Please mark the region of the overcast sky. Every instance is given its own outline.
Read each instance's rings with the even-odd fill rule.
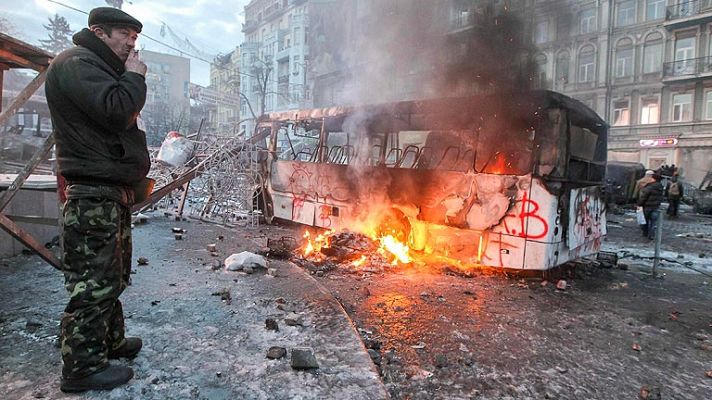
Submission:
[[[197,47],[209,54],[226,53],[232,50],[242,42],[241,26],[244,21],[244,6],[250,0],[131,0],[124,2],[123,10],[140,20],[144,26],[142,33],[177,48],[181,48],[165,30],[165,36],[161,36],[161,27],[164,22],[182,39],[187,38]],[[0,16],[10,21],[14,32],[9,32],[22,40],[35,45],[39,45],[39,40],[47,38],[47,32],[43,26],[55,13],[66,18],[72,30],[77,31],[87,26],[87,15],[82,13],[46,0],[0,0]],[[209,64],[191,57],[191,81],[206,86],[209,82]],[[66,5],[88,12],[94,7],[107,6],[105,0],[56,0]],[[138,48],[177,55],[180,53],[140,35]],[[191,52],[186,47],[184,52]]]

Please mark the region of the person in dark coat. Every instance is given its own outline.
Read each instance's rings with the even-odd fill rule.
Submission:
[[[640,198],[641,192],[644,187],[654,182],[653,175],[656,173],[652,170],[647,170],[642,178],[636,181],[633,193],[633,200],[637,203]],[[648,223],[643,223],[639,225],[641,230],[643,234],[643,236],[647,236],[648,228]]]
[[[145,81],[146,67],[134,49],[142,24],[125,12],[108,6],[91,10],[88,20],[89,27],[73,35],[74,47],[59,54],[53,61],[47,73],[45,89],[53,125],[59,175],[66,180],[66,200],[63,206],[62,250],[62,266],[69,298],[61,323],[61,351],[63,364],[60,390],[67,392],[79,392],[87,390],[107,390],[128,382],[133,376],[133,370],[127,366],[109,364],[108,359],[136,356],[142,346],[141,338],[125,338],[123,312],[119,296],[128,284],[131,262],[131,208],[136,195],[134,188],[144,180],[150,168],[150,161],[144,132],[138,126],[138,116],[145,103],[147,89]]]
[[[679,180],[678,176],[674,175],[671,180],[667,185],[665,189],[665,195],[668,201],[669,205],[667,211],[667,215],[672,218],[676,218],[678,215],[680,201],[684,194],[683,187],[682,183]]]
[[[645,236],[650,240],[654,239],[657,221],[660,216],[659,207],[663,200],[663,187],[660,181],[662,177],[657,173],[653,175],[653,182],[642,188],[640,194],[637,205],[642,207],[645,216],[646,224],[643,234]]]

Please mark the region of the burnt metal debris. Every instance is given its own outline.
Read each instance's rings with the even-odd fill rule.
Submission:
[[[187,217],[230,226],[258,226],[262,214],[257,205],[261,200],[264,175],[260,160],[264,157],[264,150],[255,145],[260,139],[256,136],[247,140],[241,138],[215,135],[208,135],[195,143],[195,152],[185,165],[178,167],[169,166],[156,160],[157,150],[152,151],[153,167],[148,176],[156,180],[156,187],[161,187],[153,194],[158,194],[141,206],[155,205],[159,208],[173,211],[177,218]]]

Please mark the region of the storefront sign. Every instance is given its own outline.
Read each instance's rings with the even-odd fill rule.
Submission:
[[[678,138],[660,138],[658,139],[641,139],[639,142],[641,147],[660,147],[673,146],[678,144]]]

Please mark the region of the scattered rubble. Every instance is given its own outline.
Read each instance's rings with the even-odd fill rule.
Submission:
[[[449,365],[448,360],[446,355],[442,354],[437,354],[435,357],[435,366],[438,368],[444,368],[448,366]]]
[[[296,239],[290,236],[283,236],[276,240],[269,238],[267,240],[267,249],[265,255],[271,258],[278,259],[288,259],[293,256],[293,252],[298,248],[298,244]]]
[[[214,296],[220,296],[221,300],[222,301],[229,305],[230,303],[231,305],[231,299],[232,301],[230,290],[227,288],[225,288],[211,294]]]
[[[292,368],[297,369],[315,369],[319,368],[319,365],[313,351],[312,347],[294,347],[291,352],[291,364]]]
[[[661,392],[660,387],[654,386],[646,386],[641,387],[640,391],[639,396],[641,400],[661,400]]]
[[[299,314],[291,313],[284,317],[284,321],[286,325],[291,326],[303,326],[302,318]]]
[[[372,360],[375,365],[381,365],[382,358],[379,352],[374,349],[370,348],[367,351]]]
[[[567,281],[565,280],[559,280],[557,283],[556,288],[559,290],[563,291],[567,289]]]
[[[267,269],[267,261],[264,257],[244,250],[243,252],[231,255],[225,259],[224,264],[227,270],[232,271],[243,271],[249,273],[254,272],[254,268],[260,268]]]
[[[208,244],[206,247],[207,251],[213,253],[215,253],[217,250],[217,245],[213,243],[214,244]]]
[[[270,347],[267,353],[266,358],[271,359],[280,359],[286,356],[287,352],[285,348],[277,346],[272,346],[274,347]]]
[[[279,331],[279,327],[277,321],[273,318],[268,318],[266,319],[265,320],[265,326],[267,330],[278,331]]]

